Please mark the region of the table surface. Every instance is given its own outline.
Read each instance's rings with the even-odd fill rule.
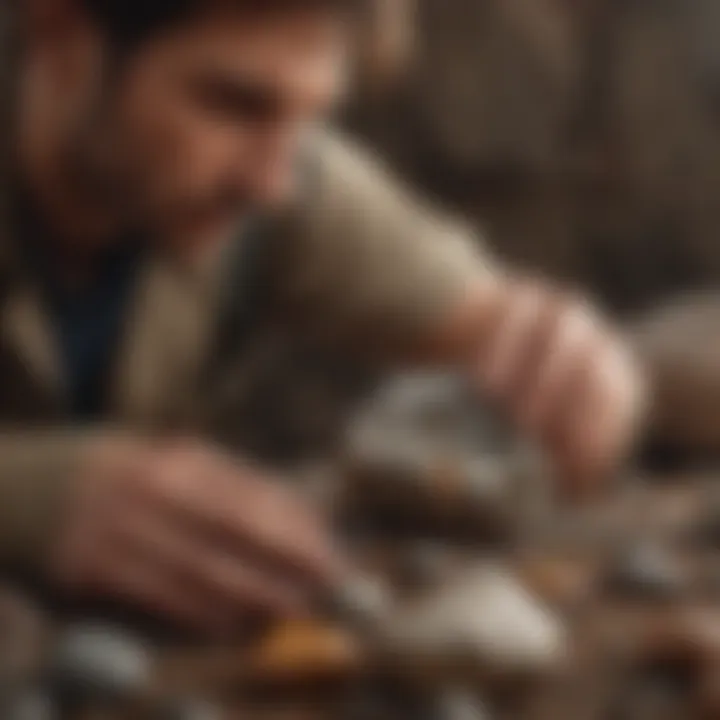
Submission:
[[[712,719],[720,715],[720,623],[720,474],[711,472],[649,478],[633,483],[602,501],[583,507],[557,508],[511,546],[492,550],[492,556],[519,577],[528,591],[560,616],[570,631],[571,647],[568,661],[540,683],[527,678],[482,677],[475,689],[493,709],[489,716],[517,720],[612,720]],[[384,680],[368,677],[360,640],[342,627],[299,623],[229,647],[205,646],[177,638],[157,643],[153,694],[167,696],[192,694],[214,698],[225,707],[224,716],[273,720],[395,719],[418,716],[420,707],[439,720],[456,720],[430,712],[427,698],[443,689],[404,678],[393,702],[388,702]],[[678,591],[669,597],[651,590],[634,595],[608,587],[607,578],[618,557],[645,542],[659,546],[682,573]],[[362,559],[366,566],[391,573],[403,549],[386,542],[364,547]],[[458,572],[474,560],[474,549],[466,547],[447,552]],[[699,532],[713,515],[717,517],[716,534]],[[655,694],[667,693],[659,716]],[[679,677],[685,683],[681,689],[674,684]],[[259,682],[265,672],[271,681]]]

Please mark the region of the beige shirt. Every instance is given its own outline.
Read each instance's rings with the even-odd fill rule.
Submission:
[[[378,160],[345,139],[327,133],[320,139],[320,163],[316,191],[293,218],[292,237],[282,245],[284,255],[278,285],[278,294],[290,313],[350,340],[369,336],[408,342],[438,326],[459,303],[469,287],[485,269],[478,244],[470,230],[433,211],[391,178]]]
[[[112,380],[107,422],[116,431],[137,433],[183,426],[228,443],[233,449],[242,447],[242,429],[254,421],[246,399],[249,391],[261,386],[256,373],[267,371],[268,338],[276,356],[287,335],[302,340],[313,335],[360,353],[380,346],[400,352],[436,331],[487,269],[473,235],[429,211],[389,178],[378,162],[344,140],[326,132],[318,143],[318,184],[292,213],[278,224],[270,292],[275,317],[238,357],[224,358],[214,382],[214,394],[201,386],[201,371],[212,361],[213,331],[222,309],[223,261],[187,269],[166,258],[157,258],[143,271]],[[0,310],[0,553],[26,564],[36,562],[54,533],[88,439],[107,428],[78,431],[70,428],[62,407],[62,389],[50,331],[33,283],[18,282],[9,261],[0,265],[0,280],[11,289]]]

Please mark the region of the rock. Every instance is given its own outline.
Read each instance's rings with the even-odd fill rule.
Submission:
[[[49,680],[55,693],[61,697],[75,701],[108,702],[131,699],[144,691],[149,681],[152,667],[149,651],[141,641],[126,632],[99,625],[72,627],[58,638],[48,669]]]
[[[482,538],[502,537],[512,529],[522,510],[520,487],[523,478],[512,458],[499,456],[481,456],[460,447],[449,451],[433,446],[422,434],[413,434],[411,428],[371,440],[351,458],[349,504],[355,512],[383,519],[383,526],[395,534],[400,534],[401,528],[410,528],[412,537],[433,535],[445,537]]]
[[[441,694],[438,699],[436,704],[437,720],[490,720],[490,715],[487,709],[480,700],[470,693],[459,690],[454,691],[447,691]]]
[[[383,388],[355,419],[349,430],[346,445],[348,488],[346,505],[352,514],[372,516],[385,534],[452,538],[475,542],[503,540],[516,531],[526,515],[542,505],[549,483],[544,482],[546,470],[489,411],[478,402],[476,390],[452,375],[418,373],[401,376]]]
[[[564,657],[567,648],[564,628],[558,620],[544,608],[509,574],[499,567],[489,564],[469,571],[434,592],[398,607],[383,627],[382,638],[386,650],[397,662],[434,668],[441,666],[452,669],[460,665],[475,673],[490,668],[494,671],[529,672],[547,670]]]
[[[26,597],[4,586],[0,591],[0,687],[21,682],[37,665],[42,649],[46,628],[40,612]]]
[[[177,698],[165,705],[159,716],[158,720],[221,720],[224,716],[222,711],[216,706],[209,702],[195,698]]]
[[[594,579],[593,570],[585,560],[578,560],[548,557],[531,558],[520,565],[518,569],[521,577],[528,587],[540,597],[552,603],[556,606],[569,607],[578,605],[589,598],[594,589]]]
[[[621,720],[677,720],[693,716],[688,714],[693,698],[692,681],[688,676],[674,672],[668,668],[657,668],[632,673],[627,677],[611,703],[609,716]]]
[[[707,498],[705,502],[705,507],[701,515],[693,529],[693,539],[697,540],[703,547],[715,549],[720,548],[720,497],[714,492],[712,496]]]
[[[446,549],[435,543],[422,541],[413,544],[401,554],[396,571],[396,580],[403,589],[416,592],[426,590],[438,584],[448,574],[448,554]]]
[[[651,423],[653,438],[659,445],[688,454],[716,454],[720,447],[720,345],[716,330],[720,314],[720,296],[712,292],[688,295],[657,309],[634,322],[628,334],[635,350],[646,366],[652,382],[653,400]]]
[[[249,658],[246,676],[251,680],[263,683],[298,684],[345,678],[354,674],[361,665],[363,658],[361,644],[353,633],[333,625],[300,620],[278,624],[264,637]]]
[[[59,720],[60,714],[50,694],[40,688],[31,687],[20,690],[12,695],[1,708],[1,715],[4,720]]]
[[[358,455],[367,456],[375,446],[383,447],[384,441],[405,436],[418,438],[426,444],[434,447],[496,452],[499,447],[509,448],[511,441],[505,427],[479,402],[476,390],[459,376],[445,373],[420,373],[402,374],[382,386],[355,418],[348,431],[348,444]]]
[[[448,689],[437,692],[432,688],[422,688],[414,687],[392,693],[370,693],[354,702],[348,716],[353,720],[397,720],[397,718],[413,718],[413,720],[490,720],[491,715],[480,699],[470,692],[460,689]]]
[[[620,557],[615,565],[610,567],[605,579],[605,587],[608,592],[617,597],[650,600],[659,600],[676,599],[683,593],[687,580],[687,575],[679,562],[660,548],[649,544],[642,544],[633,548],[627,553]]]
[[[352,626],[371,627],[377,624],[388,611],[390,599],[388,590],[379,579],[357,575],[337,588],[336,588],[327,603],[330,614],[339,619],[349,622]]]

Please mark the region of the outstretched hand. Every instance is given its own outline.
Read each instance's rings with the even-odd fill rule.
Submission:
[[[300,499],[256,469],[210,448],[192,442],[153,446],[145,442],[107,440],[91,450],[76,484],[76,494],[52,558],[51,573],[63,588],[77,596],[118,600],[201,631],[222,634],[238,629],[251,613],[260,612],[281,615],[303,612],[310,600],[332,583],[341,570],[330,535],[326,533],[321,522]]]
[[[475,326],[479,335],[471,362],[471,374],[484,393],[497,400],[519,427],[544,448],[567,483],[566,489],[574,493],[586,493],[623,459],[637,433],[644,411],[645,393],[642,373],[620,337],[582,300],[556,293],[540,283],[507,281],[483,290],[479,301],[481,322]]]

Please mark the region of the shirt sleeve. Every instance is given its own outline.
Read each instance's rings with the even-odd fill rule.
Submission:
[[[43,571],[59,527],[64,520],[66,508],[73,490],[73,482],[85,452],[94,435],[57,428],[48,430],[0,431],[0,566],[23,569],[30,572]]]
[[[390,343],[402,350],[424,343],[461,304],[470,287],[490,273],[490,261],[475,233],[435,212],[393,180],[377,160],[338,136],[325,136],[320,143],[317,172],[305,203],[292,220],[293,229],[283,257],[280,290],[284,308],[296,322],[300,321],[327,335],[362,342]]]

